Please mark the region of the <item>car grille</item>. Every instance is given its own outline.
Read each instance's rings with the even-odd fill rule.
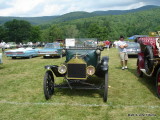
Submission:
[[[67,75],[68,79],[86,79],[86,64],[68,64],[68,74]]]

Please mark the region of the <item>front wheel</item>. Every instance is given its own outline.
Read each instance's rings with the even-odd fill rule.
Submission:
[[[105,79],[104,86],[104,90],[103,101],[106,102],[107,101],[108,91],[108,70],[105,74]]]
[[[49,70],[47,71],[46,72],[44,78],[44,79],[43,85],[44,93],[46,100],[50,99],[54,92],[54,77],[51,71]]]
[[[156,77],[156,90],[158,98],[160,98],[160,69],[159,67]]]

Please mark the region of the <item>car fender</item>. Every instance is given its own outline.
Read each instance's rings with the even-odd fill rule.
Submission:
[[[108,72],[109,66],[108,67],[109,57],[108,56],[104,56],[101,60],[101,61],[98,65],[96,69],[96,73],[95,74],[99,77],[104,77],[106,72]]]
[[[138,53],[137,66],[139,66],[140,69],[144,69],[144,53],[140,52],[142,53]]]
[[[53,74],[57,77],[64,77],[64,74],[60,74],[58,71],[58,67],[60,66],[54,65],[48,65],[44,67],[46,70],[51,70]]]
[[[101,61],[101,70],[105,72],[108,71],[108,67],[109,57],[108,56],[104,56]]]

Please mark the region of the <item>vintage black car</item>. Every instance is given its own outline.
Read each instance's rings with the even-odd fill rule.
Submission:
[[[46,100],[50,99],[54,92],[54,88],[58,88],[85,89],[103,89],[103,99],[105,103],[107,101],[108,89],[108,65],[109,57],[105,56],[101,58],[101,47],[97,47],[97,39],[91,38],[86,39],[82,39],[78,38],[80,39],[66,39],[65,42],[65,47],[63,51],[66,55],[66,59],[64,63],[59,66],[55,65],[49,65],[45,66],[46,72],[44,78],[44,82],[43,86],[44,90],[44,93]],[[86,82],[89,76],[92,76],[95,75],[104,79],[103,83],[100,84],[102,85],[96,85]],[[62,77],[66,80],[66,84],[55,84],[55,76],[58,77]]]

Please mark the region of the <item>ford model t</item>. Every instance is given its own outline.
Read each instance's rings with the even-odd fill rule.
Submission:
[[[141,51],[138,55],[137,64],[137,73],[139,77],[142,77],[143,75],[144,74],[149,77],[156,76],[156,89],[158,97],[160,98],[160,36],[156,35],[158,36],[146,37],[141,37],[137,38],[137,42],[140,43]]]
[[[108,62],[109,58],[106,56],[102,58],[101,57],[101,48],[97,46],[97,39],[92,38],[90,39],[82,39],[78,38],[80,39],[66,39],[65,42],[65,47],[62,52],[66,54],[66,58],[65,62],[58,66],[56,65],[49,65],[45,66],[46,72],[44,78],[44,85],[43,83],[45,97],[48,101],[54,93],[54,89],[57,88],[62,88],[81,89],[103,89],[103,99],[105,103],[107,101],[108,87]],[[93,75],[104,78],[102,83],[98,85],[87,82],[87,80],[90,76],[94,76]],[[64,81],[64,82],[60,84],[56,84],[56,80],[55,77],[63,77]]]

